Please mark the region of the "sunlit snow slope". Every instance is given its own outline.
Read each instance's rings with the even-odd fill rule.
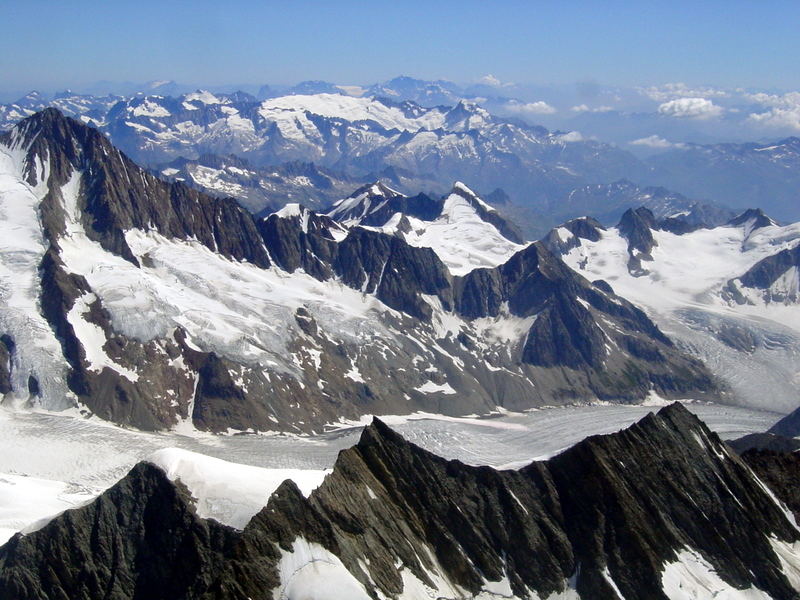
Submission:
[[[800,391],[800,306],[797,302],[797,268],[790,257],[800,244],[800,224],[781,226],[756,211],[750,211],[729,225],[677,234],[655,227],[626,232],[620,227],[606,229],[595,228],[597,239],[593,241],[586,233],[573,234],[576,222],[556,230],[564,260],[579,273],[592,280],[602,279],[610,284],[616,292],[643,307],[665,330],[697,354],[728,383],[741,403],[784,411],[796,408]],[[653,244],[645,249],[638,241],[650,231]]]
[[[381,184],[374,184],[357,190],[351,197],[337,201],[327,215],[349,227],[359,225],[401,237],[411,246],[431,248],[454,275],[463,275],[477,268],[499,266],[524,247],[516,235],[507,233],[511,226],[463,183],[457,182],[450,193],[439,201],[420,195],[413,200]],[[506,235],[500,230],[505,225]]]

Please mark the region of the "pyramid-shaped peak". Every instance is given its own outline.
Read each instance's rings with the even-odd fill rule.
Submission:
[[[49,123],[66,123],[72,119],[66,116],[59,110],[53,107],[47,107],[37,112],[20,122],[20,125],[27,123],[32,124],[43,125]]]
[[[744,226],[748,229],[748,233],[760,228],[777,225],[777,222],[764,213],[762,209],[758,208],[746,210],[735,218],[728,222],[728,225],[736,227],[740,226]]]
[[[40,92],[36,90],[32,90],[22,97],[18,99],[15,103],[18,104],[28,104],[36,102],[40,102],[44,100],[43,96]]]
[[[450,195],[457,195],[465,199],[477,208],[487,212],[495,212],[495,209],[481,199],[479,195],[462,182],[456,180],[449,194]]]
[[[371,423],[364,428],[357,444],[356,448],[363,450],[376,446],[391,447],[417,447],[412,443],[407,440],[399,433],[393,429],[377,416],[373,416]]]
[[[365,218],[372,212],[386,203],[385,200],[406,198],[404,195],[379,181],[363,186],[354,191],[349,197],[336,201],[327,215],[337,221],[359,221]]]
[[[11,138],[9,142],[11,146],[24,147],[38,154],[49,152],[51,157],[55,154],[66,154],[70,161],[91,146],[103,145],[110,146],[110,142],[96,129],[65,115],[57,109],[51,106],[39,111],[19,122],[10,133]]]
[[[300,217],[308,210],[305,206],[299,203],[289,203],[273,214],[274,214],[281,218],[289,218]]]
[[[393,197],[404,196],[403,194],[391,188],[382,182],[379,181],[364,185],[353,192],[348,198],[358,198],[364,196],[373,197],[382,197],[386,198]]]

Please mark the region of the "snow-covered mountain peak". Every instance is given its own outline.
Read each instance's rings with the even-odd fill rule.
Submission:
[[[468,201],[472,205],[479,208],[484,211],[491,212],[496,212],[496,210],[484,201],[472,190],[465,184],[459,181],[456,181],[449,195],[456,195]]]
[[[268,223],[273,217],[290,222],[299,223],[299,228],[296,233],[311,234],[318,234],[330,240],[339,242],[348,236],[348,229],[325,214],[319,214],[298,203],[290,203],[266,218],[262,219],[261,223]]]
[[[268,121],[276,121],[283,132],[287,121],[302,125],[305,130],[310,126],[304,124],[308,114],[333,119],[339,119],[351,122],[372,122],[387,130],[416,132],[422,129],[431,130],[444,126],[445,114],[438,109],[424,109],[411,113],[402,106],[380,98],[355,97],[338,94],[323,93],[312,95],[289,95],[266,100],[259,106],[259,114]]]
[[[504,262],[523,247],[521,238],[510,224],[465,184],[457,181],[448,195],[438,201],[424,194],[411,197],[403,195],[380,183],[364,186],[346,199],[336,202],[327,215],[345,225],[368,227],[390,235],[399,235],[410,245],[432,248],[453,274],[463,274],[480,267],[494,267]]]
[[[222,104],[227,104],[230,102],[225,98],[220,98],[209,92],[204,90],[197,90],[197,91],[187,94],[183,97],[183,101],[190,102],[196,101],[207,105]]]
[[[492,120],[491,114],[476,103],[464,100],[460,100],[446,115],[446,124],[449,129],[457,131],[468,131],[474,129],[479,129],[489,124]]]
[[[347,199],[377,198],[381,198],[404,197],[404,194],[391,188],[382,182],[377,180],[376,182],[364,185],[353,192]]]
[[[32,90],[24,96],[17,100],[15,104],[25,105],[34,104],[38,104],[44,101],[44,96],[40,92],[36,90]]]
[[[327,215],[333,219],[349,225],[360,224],[369,216],[375,213],[385,206],[390,198],[406,198],[403,194],[392,189],[379,181],[361,187],[354,191],[349,197],[336,201]]]
[[[281,218],[286,218],[301,217],[306,210],[303,206],[298,203],[288,203],[282,208],[274,213],[272,213],[276,215]]]
[[[758,209],[748,209],[733,219],[728,224],[729,226],[740,227],[744,230],[744,234],[745,240],[749,238],[753,232],[759,229],[767,227],[775,227],[779,224],[762,211],[759,207]]]

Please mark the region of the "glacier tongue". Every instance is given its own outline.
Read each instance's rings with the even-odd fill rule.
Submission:
[[[66,365],[60,344],[40,310],[41,283],[39,279],[39,267],[48,246],[40,218],[40,203],[48,192],[49,162],[37,160],[35,165],[25,165],[26,148],[17,145],[12,147],[0,146],[0,298],[5,308],[0,314],[1,333],[11,336],[15,344],[11,367],[12,397],[17,404],[27,402],[50,409],[63,409],[74,405],[65,381]],[[26,167],[35,173],[36,185],[29,184],[24,175]],[[27,391],[33,387],[32,377],[37,382],[39,394],[33,398]]]

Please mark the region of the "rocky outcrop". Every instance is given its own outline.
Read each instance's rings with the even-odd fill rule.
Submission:
[[[746,227],[748,236],[752,231],[777,224],[759,208],[755,209],[750,208],[746,210],[729,221],[727,224],[733,227]]]
[[[763,448],[751,448],[741,454],[743,461],[749,465],[760,480],[768,486],[776,496],[792,513],[796,521],[800,518],[800,489],[797,484],[800,479],[800,457],[795,450],[783,450]]]
[[[635,276],[645,275],[648,271],[642,266],[642,261],[652,261],[651,253],[654,247],[658,245],[651,232],[656,228],[656,221],[652,211],[643,207],[636,209],[628,209],[623,215],[617,227],[620,235],[628,240],[628,252],[630,256],[628,264],[629,272]]]
[[[15,131],[1,138],[3,143],[27,148],[26,162],[29,182],[35,185],[38,174],[35,166],[48,163],[51,203],[61,199],[52,198],[77,170],[83,172],[83,220],[89,237],[99,242],[104,248],[135,262],[124,238],[124,232],[131,229],[154,230],[169,238],[182,239],[196,239],[213,251],[235,260],[245,260],[263,267],[271,265],[251,215],[232,199],[221,200],[210,197],[179,183],[169,184],[144,171],[116,149],[99,131],[64,116],[55,109],[49,108],[23,121]],[[59,232],[57,228],[49,232],[56,237]]]
[[[356,223],[367,226],[382,227],[397,213],[417,218],[424,221],[430,221],[435,219],[440,215],[443,204],[443,200],[436,200],[425,194],[409,197],[397,191],[379,181],[358,188],[346,198],[338,200],[325,212],[332,218],[339,222]]]
[[[0,560],[0,597],[19,600],[69,598],[73,600],[95,600],[101,598],[143,598],[157,599],[198,598],[209,589],[237,537],[234,531],[215,522],[197,518],[190,494],[182,484],[169,481],[163,471],[152,465],[143,463],[134,467],[127,476],[89,505],[66,512],[32,534],[15,536],[2,548]]]
[[[729,282],[726,290],[733,299],[740,303],[749,302],[744,292],[757,294],[764,302],[792,304],[800,301],[800,244],[792,248],[788,248],[759,261],[738,278]]]
[[[292,482],[285,482],[241,533],[196,518],[183,486],[173,487],[155,467],[141,465],[92,504],[63,514],[35,533],[16,536],[0,550],[0,591],[18,600],[59,598],[244,599],[292,598],[302,588],[321,596],[334,581],[353,598],[411,598],[424,587],[438,598],[471,598],[494,591],[513,598],[545,598],[568,589],[582,599],[666,600],[662,576],[690,553],[692,566],[704,563],[720,582],[707,590],[702,577],[677,569],[678,585],[690,585],[700,592],[757,588],[773,598],[800,598],[781,566],[773,544],[795,544],[800,534],[751,469],[685,408],[674,404],[619,433],[589,438],[547,462],[535,462],[519,471],[502,471],[445,460],[409,443],[378,420],[365,429],[357,446],[340,453],[331,475],[306,499]],[[792,467],[782,466],[767,482],[780,498],[795,493],[779,483]]]
[[[782,418],[769,429],[768,432],[773,434],[780,435],[792,438],[800,436],[800,407],[789,414]]]
[[[15,349],[15,343],[11,336],[5,334],[0,337],[0,394],[6,394],[12,391],[11,375],[13,354]]]
[[[332,274],[330,264],[336,252],[336,236],[346,237],[347,230],[325,215],[320,215],[301,205],[293,204],[285,207],[280,211],[260,220],[257,225],[270,256],[280,268],[290,273],[300,269],[319,279],[328,279]]]
[[[562,255],[568,253],[571,249],[579,247],[582,239],[597,242],[601,237],[601,233],[605,228],[595,219],[588,217],[583,217],[568,221],[559,227],[550,231],[541,241],[551,252],[557,255]]]

